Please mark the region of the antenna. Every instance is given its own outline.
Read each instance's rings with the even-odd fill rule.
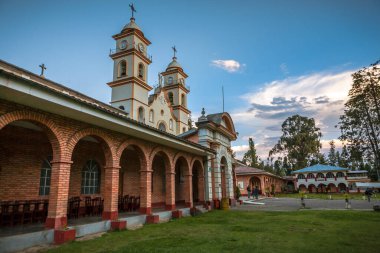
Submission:
[[[222,84],[222,100],[223,110],[223,114],[224,112],[224,88]]]

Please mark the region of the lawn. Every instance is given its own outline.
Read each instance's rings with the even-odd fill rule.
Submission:
[[[367,253],[380,251],[380,213],[372,212],[344,211],[308,211],[286,212],[257,212],[235,211],[221,211],[217,210],[195,217],[188,217],[156,225],[147,225],[140,229],[133,231],[113,232],[104,234],[102,237],[88,241],[74,242],[49,250],[49,252],[95,252],[222,252],[279,252],[283,253],[290,252],[294,253],[299,252],[360,252]]]
[[[309,199],[330,199],[330,195],[331,197],[331,199],[345,199],[345,197],[343,193],[331,193],[333,194],[325,193],[305,193],[305,196]],[[300,194],[298,193],[283,193],[279,194],[276,194],[275,197],[281,197],[296,198],[300,198]],[[350,193],[349,195],[350,199],[363,200],[364,193]],[[376,194],[372,196],[372,199],[376,199],[379,197]]]

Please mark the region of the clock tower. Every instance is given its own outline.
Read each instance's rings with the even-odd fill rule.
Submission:
[[[125,25],[121,32],[113,36],[116,43],[116,48],[110,51],[110,57],[114,62],[113,81],[108,83],[112,90],[111,105],[127,112],[131,118],[144,123],[148,113],[144,110],[148,105],[148,92],[153,89],[147,83],[148,71],[148,67],[152,62],[152,58],[148,54],[148,47],[151,43],[144,35],[140,28],[136,25],[132,10],[132,17],[127,25]]]
[[[188,76],[183,70],[180,64],[177,62],[176,51],[175,47],[173,47],[174,52],[174,56],[171,63],[167,67],[165,71],[161,73],[164,80],[164,84],[163,88],[165,92],[169,102],[172,106],[173,112],[176,118],[176,124],[177,134],[180,134],[189,130],[188,127],[188,123],[190,111],[188,110],[187,103],[187,96],[190,91],[188,86],[186,86],[186,79]]]

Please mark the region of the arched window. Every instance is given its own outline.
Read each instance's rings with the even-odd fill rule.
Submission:
[[[185,131],[186,133],[186,128],[184,126],[182,130],[184,134]]]
[[[327,178],[334,178],[334,174],[332,172],[328,172],[326,175]]]
[[[338,172],[336,175],[337,178],[341,178],[345,176],[344,175],[342,172]]]
[[[172,130],[173,128],[173,121],[171,118],[169,121],[169,129]]]
[[[181,104],[182,106],[186,106],[185,95],[186,94],[182,94],[181,97]]]
[[[149,112],[149,121],[153,123],[154,121],[154,112],[152,108]]]
[[[138,68],[138,77],[144,79],[145,72],[144,69],[144,65],[141,63],[139,63]]]
[[[317,176],[317,178],[324,178],[324,175],[322,173],[318,173]]]
[[[173,84],[173,77],[168,77],[168,84]]]
[[[40,180],[40,184],[39,195],[49,195],[50,190],[51,172],[51,164],[50,162],[52,158],[50,157],[49,157],[43,161],[41,167]]]
[[[94,160],[88,160],[83,169],[82,170],[82,178],[81,193],[84,194],[95,194],[99,193],[100,185],[100,171],[98,163]]]
[[[307,176],[308,179],[313,179],[314,178],[314,174],[310,173],[308,173]]]
[[[305,179],[305,176],[303,174],[299,174],[297,178],[300,179]]]
[[[162,122],[161,122],[158,127],[160,129],[158,130],[165,131],[166,131],[166,127],[164,123]]]
[[[126,73],[127,65],[125,60],[121,60],[123,61],[120,61],[118,71],[119,71],[118,76],[121,77],[125,77],[126,75]]]
[[[173,94],[174,93],[170,92],[168,94],[170,104],[173,105],[174,104],[173,99]]]
[[[138,121],[142,123],[146,123],[145,122],[144,108],[143,107],[139,107],[138,112]]]

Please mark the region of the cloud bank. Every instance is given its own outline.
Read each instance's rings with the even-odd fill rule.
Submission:
[[[247,145],[247,140],[251,135],[255,141],[258,153],[262,158],[266,158],[269,151],[278,140],[281,135],[281,125],[287,117],[297,114],[314,118],[323,135],[322,140],[324,152],[328,150],[328,142],[333,139],[337,139],[341,132],[334,126],[339,122],[339,117],[342,113],[352,81],[351,74],[355,71],[344,71],[339,73],[325,72],[315,73],[308,75],[292,77],[263,84],[260,90],[240,96],[247,103],[247,107],[243,108],[238,108],[232,112],[232,116],[241,136],[232,149],[236,152],[239,159],[248,149]],[[341,145],[336,143],[338,147]]]

